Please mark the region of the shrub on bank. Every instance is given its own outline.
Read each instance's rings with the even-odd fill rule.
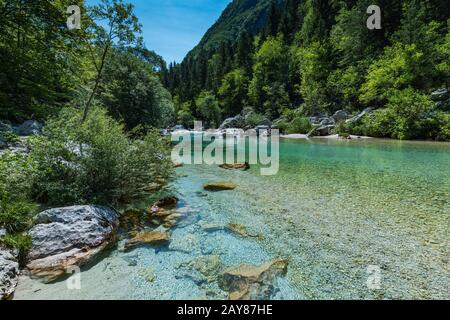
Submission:
[[[343,133],[376,137],[385,137],[402,140],[411,139],[422,139],[445,140],[450,139],[450,127],[449,114],[435,109],[434,103],[425,95],[418,92],[411,88],[401,90],[391,90],[386,108],[376,110],[372,113],[364,117],[359,122],[350,124],[344,123],[339,123],[336,128],[336,132],[340,134]]]
[[[113,206],[120,202],[128,201],[143,195],[147,187],[156,181],[168,180],[172,172],[172,164],[170,158],[170,146],[168,141],[157,133],[153,131],[143,135],[140,139],[131,139],[124,131],[124,126],[108,116],[105,110],[98,108],[93,109],[86,120],[82,123],[82,114],[77,110],[70,108],[65,108],[58,117],[48,121],[43,136],[35,138],[32,145],[31,157],[36,166],[35,189],[35,195],[38,200],[53,205],[83,204],[85,203],[102,204]]]
[[[0,155],[0,227],[11,233],[22,232],[32,225],[32,218],[36,210],[36,205],[31,201],[32,179],[34,170],[30,159],[24,155],[20,154],[5,153]]]
[[[309,133],[312,129],[313,127],[309,119],[305,117],[295,117],[292,121],[288,123],[284,131],[288,134],[293,134],[297,133],[304,134]]]
[[[5,247],[7,248],[16,249],[18,252],[19,261],[22,265],[25,262],[27,253],[28,251],[31,247],[32,242],[31,241],[31,237],[27,234],[23,232],[24,233],[19,233],[11,235],[7,235],[3,237],[0,237],[0,244]]]

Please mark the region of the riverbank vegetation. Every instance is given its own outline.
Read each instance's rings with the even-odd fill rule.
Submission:
[[[399,139],[449,139],[449,101],[435,103],[428,98],[432,90],[449,87],[450,32],[449,7],[446,1],[399,0],[395,1],[332,1],[312,0],[262,1],[254,8],[245,5],[248,1],[234,1],[197,47],[179,64],[171,64],[164,74],[164,82],[176,99],[175,107],[180,121],[204,117],[197,106],[198,98],[206,89],[211,96],[218,97],[222,118],[233,117],[247,107],[251,107],[259,114],[272,120],[279,119],[285,132],[307,133],[306,117],[331,115],[338,110],[344,110],[353,115],[369,107],[376,112],[351,125],[337,127],[337,133],[352,133]],[[373,4],[381,6],[382,29],[369,30],[366,25],[368,7]],[[239,34],[228,26],[243,20]]]
[[[23,233],[32,225],[35,212],[42,207],[90,203],[114,206],[138,198],[171,178],[170,145],[154,130],[179,123],[190,127],[195,119],[203,120],[207,127],[218,127],[225,118],[244,113],[246,126],[253,127],[277,119],[278,128],[287,133],[308,133],[312,128],[310,116],[329,115],[342,108],[351,115],[369,107],[374,111],[355,122],[338,124],[335,130],[343,135],[358,134],[399,139],[425,139],[448,140],[450,136],[449,102],[447,88],[438,103],[429,98],[432,90],[449,87],[450,38],[447,2],[414,0],[378,1],[382,12],[382,30],[368,30],[366,8],[375,1],[265,0],[249,6],[246,0],[233,1],[217,24],[207,33],[209,41],[202,41],[181,64],[171,64],[168,69],[163,59],[143,45],[141,27],[132,5],[120,0],[102,0],[99,5],[88,7],[83,0],[36,1],[0,0],[0,146],[20,144],[19,151],[0,153],[0,231],[6,230],[7,236],[0,236],[2,243],[24,250],[30,242]],[[26,138],[17,136],[10,126],[31,119],[45,123],[42,134]],[[81,8],[81,30],[67,28],[67,7],[74,4]],[[248,16],[241,28],[229,28],[236,23],[220,23],[227,19],[240,16],[244,12]]]
[[[131,5],[119,0],[106,0],[94,7],[86,7],[84,1],[35,1],[9,0],[0,2],[0,119],[2,123],[1,141],[6,145],[19,143],[21,148],[12,152],[4,151],[0,153],[0,229],[7,232],[0,237],[1,244],[25,251],[30,242],[24,232],[32,226],[34,214],[41,208],[82,204],[97,204],[115,207],[140,197],[163,184],[171,177],[173,164],[170,159],[170,144],[154,129],[169,125],[173,116],[172,95],[161,85],[160,76],[166,65],[161,57],[144,47],[140,37],[141,27]],[[35,136],[18,138],[10,124],[21,123],[31,118],[45,124],[41,133]],[[69,30],[67,26],[67,6],[78,4],[82,13],[81,30]]]

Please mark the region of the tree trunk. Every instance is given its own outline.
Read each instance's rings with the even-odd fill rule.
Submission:
[[[106,58],[110,45],[111,44],[107,44],[105,47],[102,57],[100,67],[99,67],[93,90],[85,106],[84,113],[83,112],[82,124],[86,121],[90,107],[98,89],[100,82]]]

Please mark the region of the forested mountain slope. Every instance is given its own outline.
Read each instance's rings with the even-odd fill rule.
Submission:
[[[225,41],[235,41],[243,29],[252,34],[256,34],[266,26],[268,17],[272,3],[280,6],[286,2],[286,0],[237,0],[231,2],[226,8],[217,21],[205,34],[198,45],[189,55],[193,55],[202,49],[209,49],[214,47]]]
[[[450,70],[448,62],[450,57],[449,13],[450,7],[446,0],[369,0],[287,0],[282,2],[274,1],[233,1],[195,49],[179,64],[171,65],[163,77],[164,84],[172,92],[179,121],[189,126],[193,118],[202,119],[210,126],[217,126],[221,120],[237,114],[249,106],[262,117],[281,120],[281,127],[295,132],[308,130],[303,117],[331,113],[343,109],[352,114],[368,108],[377,110],[350,129],[341,125],[341,131],[402,139],[421,138],[449,139],[449,109],[448,94],[444,93],[439,104],[430,100],[430,93],[437,89],[448,87]],[[381,29],[370,30],[365,23],[371,14],[367,13],[368,6],[377,4],[381,10]]]

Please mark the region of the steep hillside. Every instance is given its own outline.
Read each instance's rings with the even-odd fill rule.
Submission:
[[[323,133],[361,134],[402,139],[450,139],[450,104],[449,98],[450,68],[450,7],[447,0],[354,0],[350,1],[330,0],[239,0],[230,4],[217,22],[208,31],[200,43],[180,64],[170,65],[168,71],[164,73],[164,83],[174,96],[178,122],[190,127],[193,119],[201,119],[212,127],[220,125],[220,121],[248,110],[254,111],[249,125],[257,124],[267,118],[274,120],[284,132],[307,133],[312,129],[311,119],[321,119],[339,112],[345,118],[365,110],[375,110],[351,125],[330,120],[323,123]],[[373,3],[381,8],[381,29],[367,28],[368,8]]]
[[[271,6],[273,4],[280,6],[286,2],[286,0],[234,0],[229,4],[215,24],[207,31],[201,41],[190,54],[191,55],[196,53],[201,49],[209,49],[217,46],[222,42],[236,40],[243,29],[254,35],[263,29],[266,25]]]

